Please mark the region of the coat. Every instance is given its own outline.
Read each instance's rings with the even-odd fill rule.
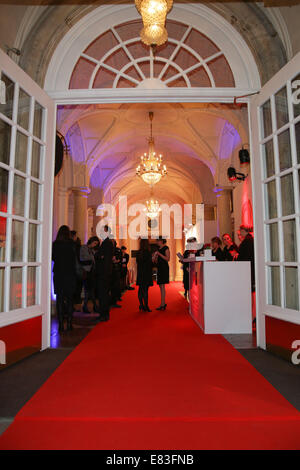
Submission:
[[[75,246],[74,242],[70,239],[65,241],[61,240],[57,240],[53,242],[52,249],[52,259],[54,263],[53,268],[53,274],[54,290],[55,294],[57,294],[69,297],[73,296],[76,289],[76,253]]]
[[[98,250],[95,255],[95,273],[97,281],[106,281],[107,283],[111,283],[113,264],[112,259],[114,255],[114,247],[112,242],[109,238],[105,238],[107,239],[103,240]]]
[[[255,275],[254,254],[254,242],[253,238],[249,233],[241,243],[239,247],[239,255],[237,259],[239,261],[250,261],[251,263],[251,281],[252,291],[255,291]]]

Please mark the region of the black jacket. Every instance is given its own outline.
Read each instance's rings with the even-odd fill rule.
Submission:
[[[212,250],[212,255],[215,256],[217,261],[223,261],[225,260],[225,256],[223,251],[219,246],[218,249],[215,251]]]
[[[137,263],[137,279],[136,284],[139,286],[152,286],[153,284],[152,273],[152,257],[150,251],[140,251],[137,255],[136,259]]]
[[[103,240],[98,250],[95,255],[95,272],[97,280],[106,280],[110,282],[112,274],[113,263],[112,259],[114,255],[114,247],[112,242],[109,238],[105,238],[107,239]]]
[[[224,261],[233,261],[233,257],[231,253],[233,250],[237,252],[239,252],[239,249],[235,243],[233,243],[229,248],[226,246],[224,247],[223,252],[224,257]]]
[[[55,293],[67,296],[71,296],[75,292],[76,286],[76,251],[74,242],[70,239],[65,241],[59,240],[54,241],[52,247],[52,260],[54,261],[53,270],[53,275],[54,289]]]
[[[240,261],[250,261],[251,263],[251,278],[252,290],[256,289],[255,288],[255,275],[254,254],[254,240],[253,238],[249,233],[241,243],[239,247],[239,255],[237,260]]]

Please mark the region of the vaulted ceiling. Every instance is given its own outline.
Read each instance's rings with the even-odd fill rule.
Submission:
[[[214,188],[216,184],[223,184],[226,179],[226,168],[237,159],[237,154],[242,144],[248,142],[247,117],[246,108],[224,104],[175,104],[154,103],[150,104],[128,104],[61,106],[58,110],[58,130],[66,137],[73,161],[87,165],[90,176],[90,186],[92,190],[90,197],[90,204],[95,198],[95,206],[101,190],[107,200],[112,200],[125,193],[132,202],[142,201],[151,194],[147,185],[135,175],[135,170],[143,153],[147,151],[150,132],[149,110],[154,112],[153,129],[156,151],[162,154],[169,173],[154,189],[154,195],[162,202],[192,203],[204,201],[211,204],[215,202]]]

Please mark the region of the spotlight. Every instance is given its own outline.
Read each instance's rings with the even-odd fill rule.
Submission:
[[[233,167],[229,167],[227,171],[227,174],[230,181],[240,180],[244,181],[247,176],[242,173],[236,172],[235,168]]]
[[[242,148],[239,152],[239,156],[240,164],[246,164],[250,163],[250,158],[249,151],[243,147]]]

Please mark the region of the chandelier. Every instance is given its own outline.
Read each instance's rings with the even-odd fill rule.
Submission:
[[[148,154],[146,153],[140,157],[141,163],[136,169],[136,174],[142,178],[144,182],[148,184],[152,187],[160,181],[162,177],[166,175],[167,173],[166,165],[162,165],[162,156],[161,154],[157,156],[155,151],[154,144],[154,139],[152,136],[152,128],[153,112],[149,112],[150,124],[150,130],[149,147]]]
[[[153,219],[158,217],[159,213],[161,210],[160,206],[157,200],[155,202],[152,198],[150,201],[146,201],[146,208],[143,210],[145,211],[148,218]]]
[[[140,33],[142,42],[150,46],[158,46],[164,44],[167,40],[168,36],[167,31],[165,27],[165,23],[167,14],[171,9],[173,4],[173,0],[135,0],[135,4],[138,11],[141,14],[144,26]]]

